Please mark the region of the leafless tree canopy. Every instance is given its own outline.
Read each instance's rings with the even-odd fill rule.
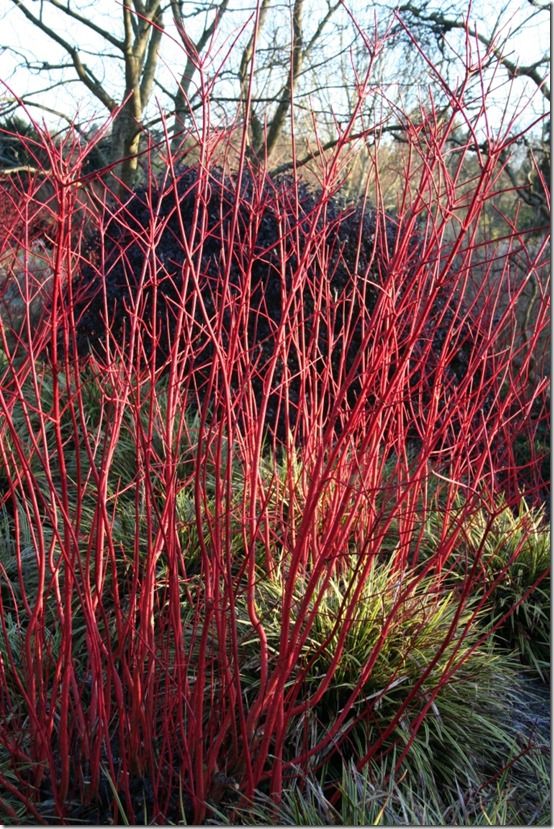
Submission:
[[[409,0],[394,9],[388,2],[359,5],[351,15],[344,0],[252,0],[251,6],[235,0],[132,0],[112,6],[81,0],[9,0],[11,7],[3,17],[28,35],[29,49],[5,43],[2,51],[11,53],[12,65],[26,68],[33,85],[3,95],[4,118],[24,106],[30,111],[49,108],[47,93],[61,86],[74,90],[82,112],[110,118],[110,138],[98,145],[103,165],[111,167],[125,187],[135,182],[146,137],[169,132],[174,154],[185,149],[198,131],[243,123],[248,156],[282,171],[292,163],[286,152],[291,133],[306,138],[305,149],[293,162],[301,166],[342,140],[341,126],[355,111],[360,134],[388,134],[401,143],[404,125],[396,114],[398,105],[416,111],[433,79],[430,62],[456,78],[458,50],[468,32],[476,50],[486,54],[498,87],[502,79],[517,79],[532,105],[514,104],[514,130],[522,118],[539,120],[541,103],[546,112],[549,100],[548,55],[528,59],[517,52],[520,34],[539,26],[548,27],[548,6],[538,0],[507,3],[491,18],[489,5],[484,3],[482,15],[457,0],[438,9],[424,0]],[[550,180],[549,128],[536,129],[536,141],[520,145],[520,155],[506,159],[506,172],[528,204],[545,213],[544,182]],[[90,135],[90,124],[75,122],[76,112],[57,113]],[[367,48],[369,31],[376,31],[373,50]],[[469,103],[474,90],[469,85],[462,92]],[[367,92],[379,86],[379,103]],[[42,37],[33,46],[34,34],[39,29]],[[361,87],[365,90],[364,105],[359,104]],[[355,128],[348,140],[354,140],[358,132]],[[309,140],[317,130],[318,141]]]

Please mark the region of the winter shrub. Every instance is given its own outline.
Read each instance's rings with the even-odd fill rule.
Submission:
[[[161,181],[140,190],[114,212],[89,244],[91,262],[84,267],[77,289],[80,299],[76,306],[78,351],[82,354],[92,349],[105,355],[107,331],[111,341],[128,343],[135,296],[140,292],[143,354],[147,361],[154,350],[156,366],[166,365],[189,345],[187,367],[194,379],[195,399],[202,400],[217,356],[234,354],[249,367],[252,389],[259,406],[269,375],[271,391],[267,400],[267,419],[283,434],[295,424],[300,398],[317,392],[307,387],[316,376],[331,391],[351,367],[366,335],[380,284],[384,281],[388,251],[394,248],[398,230],[393,220],[361,206],[346,207],[334,196],[313,192],[305,185],[286,179],[276,181],[261,173],[243,173],[240,179],[214,167],[205,175],[197,168],[184,168],[173,181]],[[280,389],[287,383],[288,408],[284,412]],[[236,393],[240,380],[230,372],[229,380]]]
[[[548,292],[538,277],[546,245],[528,256],[526,275],[514,275],[512,251],[526,249],[526,237],[516,229],[496,278],[470,281],[476,262],[494,262],[494,248],[474,241],[483,206],[495,197],[498,168],[513,142],[511,127],[493,139],[479,169],[463,181],[463,155],[473,152],[476,125],[452,89],[452,120],[445,126],[441,107],[431,108],[406,135],[410,145],[393,220],[379,202],[347,206],[336,196],[342,146],[321,161],[320,191],[307,189],[298,172],[276,181],[241,158],[235,174],[205,163],[177,171],[167,150],[165,173],[125,199],[99,187],[101,205],[81,199],[82,165],[50,146],[55,234],[49,234],[50,287],[38,322],[33,314],[33,246],[25,243],[18,271],[23,299],[18,337],[13,345],[3,319],[0,376],[0,808],[9,820],[165,823],[169,820],[200,823],[266,796],[278,807],[292,782],[321,778],[322,801],[339,806],[343,761],[383,783],[421,780],[425,793],[440,783],[437,809],[451,802],[466,771],[473,792],[509,763],[506,734],[498,722],[510,699],[498,644],[515,645],[542,671],[545,649],[524,648],[527,628],[539,622],[544,639],[547,602],[533,606],[533,591],[547,582],[542,513],[514,520],[524,496],[530,504],[544,496],[543,458],[549,384],[532,359],[548,323]],[[519,337],[519,300],[536,276],[537,298],[532,325]],[[456,171],[444,161],[448,128],[467,123],[467,145],[456,144]],[[40,195],[27,191],[18,206],[30,215]]]
[[[248,375],[258,408],[265,397],[266,421],[283,438],[295,425],[304,400],[311,400],[328,417],[338,394],[343,393],[349,406],[356,402],[368,364],[363,355],[382,293],[391,287],[390,273],[398,247],[402,247],[398,302],[413,292],[410,282],[428,280],[431,267],[425,260],[417,229],[406,237],[398,220],[363,203],[346,206],[335,192],[315,191],[294,178],[274,179],[260,171],[243,172],[239,178],[214,167],[206,173],[194,166],[180,170],[174,180],[163,179],[135,192],[124,204],[112,206],[101,228],[87,241],[86,264],[72,288],[78,299],[75,304],[77,348],[81,356],[92,350],[104,360],[111,345],[129,343],[133,315],[141,321],[140,359],[148,361],[153,354],[157,368],[166,366],[184,351],[196,402],[203,400],[216,363],[234,353],[249,367]],[[465,320],[458,321],[457,345],[445,364],[441,353],[458,312],[448,290],[441,290],[436,297],[420,341],[410,341],[411,317],[395,315],[398,340],[404,343],[395,360],[400,361],[412,348],[422,367],[412,372],[411,386],[427,399],[439,364],[453,384],[464,376],[480,330]],[[228,379],[236,394],[242,378],[230,372]],[[392,377],[397,366],[391,364],[388,374]]]

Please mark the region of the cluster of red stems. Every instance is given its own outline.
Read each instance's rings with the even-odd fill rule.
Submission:
[[[504,216],[506,237],[493,243],[482,239],[482,213],[498,197],[504,160],[518,136],[511,121],[488,133],[486,154],[476,124],[487,130],[485,89],[480,113],[467,114],[462,101],[465,84],[475,77],[475,65],[455,91],[448,89],[450,113],[439,115],[430,101],[412,123],[406,118],[404,165],[395,218],[399,233],[387,242],[378,165],[373,171],[371,201],[376,216],[375,249],[385,266],[357,357],[340,372],[315,372],[317,339],[305,340],[298,301],[316,272],[324,273],[325,204],[337,191],[349,159],[352,122],[334,150],[320,156],[320,188],[310,229],[297,250],[293,230],[285,244],[294,268],[275,342],[275,364],[285,365],[292,348],[302,377],[295,428],[279,440],[265,429],[272,366],[254,393],[248,354],[247,291],[230,303],[223,262],[219,311],[194,315],[194,324],[213,345],[207,394],[193,404],[191,303],[202,309],[200,260],[189,239],[202,240],[211,168],[226,157],[225,141],[240,149],[234,171],[239,181],[249,164],[242,132],[214,136],[207,121],[200,126],[197,210],[182,222],[182,289],[188,300],[175,310],[175,345],[162,368],[155,360],[152,327],[142,312],[141,297],[162,279],[155,252],[164,220],[153,208],[147,227],[133,230],[146,253],[135,291],[129,292],[125,338],[111,336],[108,324],[102,354],[79,354],[73,278],[86,258],[103,286],[102,257],[90,258],[90,238],[123,215],[121,189],[118,202],[99,175],[80,173],[87,151],[71,134],[60,145],[44,134],[39,140],[49,173],[4,181],[2,198],[9,207],[1,241],[3,255],[16,247],[31,264],[38,220],[47,224],[48,295],[37,318],[36,300],[41,291],[30,263],[20,284],[23,315],[16,337],[4,323],[0,397],[0,444],[4,511],[10,515],[17,569],[11,576],[1,564],[0,635],[4,642],[0,673],[0,747],[12,764],[0,777],[0,811],[15,818],[14,799],[41,823],[40,797],[49,797],[52,811],[63,818],[72,802],[94,802],[109,778],[128,820],[137,820],[136,780],[148,789],[149,819],[164,820],[181,800],[189,817],[200,823],[218,780],[231,780],[246,799],[262,788],[278,800],[291,777],[313,768],[314,758],[340,751],[347,717],[357,704],[359,716],[371,716],[372,700],[360,701],[379,649],[378,642],[355,687],[322,735],[291,757],[287,750],[288,727],[316,707],[333,680],[360,591],[393,524],[400,540],[393,563],[399,575],[418,564],[420,533],[427,509],[442,503],[445,531],[419,572],[421,580],[433,574],[439,595],[444,572],[453,566],[464,521],[484,507],[494,515],[501,496],[515,509],[521,497],[540,502],[546,492],[537,437],[547,418],[545,246],[517,228],[517,217]],[[327,581],[338,574],[353,539],[358,543],[357,564],[337,622],[337,656],[308,696],[297,663],[314,625],[313,601]],[[269,647],[256,589],[261,578],[279,579],[282,623],[278,653]],[[182,491],[191,492],[199,555],[191,573],[177,504]],[[244,637],[256,643],[259,661],[258,687],[245,693],[239,654]],[[124,549],[114,530],[119,500],[135,497],[135,530]],[[352,293],[339,298],[345,326],[332,349],[344,350],[360,307]],[[116,488],[119,441],[132,441],[136,470]],[[474,332],[464,376],[453,382],[449,366],[469,328]],[[98,414],[92,421],[82,379],[85,369],[95,374]],[[460,586],[460,614],[481,574],[477,561]],[[400,707],[390,728],[358,762],[361,768],[378,755],[404,709]],[[523,330],[520,307],[531,286],[535,292],[534,320]],[[175,188],[180,172],[167,149],[163,187]],[[226,250],[239,250],[248,243],[231,221]],[[448,322],[440,344],[428,332],[439,323],[441,302]],[[223,309],[233,316],[232,336],[222,348]],[[88,663],[73,658],[75,637],[85,637]],[[293,209],[301,173],[293,171],[287,184]],[[249,626],[237,625],[237,605],[248,608]],[[448,142],[462,123],[468,138],[464,144]],[[324,291],[310,284],[317,315]],[[286,372],[279,391],[282,408],[288,406]],[[457,665],[451,664],[434,693],[451,680]],[[432,695],[412,729],[414,736],[433,700]],[[33,590],[27,588],[29,560],[35,570]],[[383,632],[401,608],[401,591]],[[355,399],[346,393],[355,376],[359,385]],[[359,284],[372,278],[370,269],[357,275]],[[183,465],[183,445],[189,446],[190,465]],[[305,601],[293,603],[301,585]],[[247,175],[265,177],[259,166]],[[14,643],[13,622],[22,636]],[[447,643],[437,643],[437,660]]]

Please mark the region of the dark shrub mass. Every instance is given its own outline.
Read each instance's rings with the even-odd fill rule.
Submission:
[[[216,168],[201,176],[197,167],[189,167],[165,187],[139,189],[106,220],[104,229],[90,238],[86,264],[74,289],[78,352],[105,354],[107,326],[111,343],[128,344],[133,317],[139,321],[141,347],[135,354],[162,367],[175,358],[178,349],[186,349],[186,364],[197,401],[218,387],[213,366],[229,357],[226,379],[238,395],[246,376],[259,406],[264,390],[268,396],[266,419],[282,435],[295,424],[300,401],[316,400],[324,384],[323,411],[328,412],[346,379],[348,402],[353,402],[359,392],[364,349],[381,285],[385,283],[399,232],[394,219],[360,205],[347,206],[337,197],[328,197],[290,179],[243,175],[239,181]],[[467,343],[452,358],[452,378],[463,377]],[[413,239],[402,259],[405,268],[416,267],[418,242]],[[440,351],[450,319],[437,308],[443,325],[432,334]],[[421,371],[414,373],[414,382],[421,386]]]

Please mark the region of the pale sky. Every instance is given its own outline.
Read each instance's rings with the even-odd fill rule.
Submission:
[[[0,15],[0,45],[10,44],[17,54],[4,50],[0,54],[0,80],[8,84],[17,95],[27,96],[31,92],[49,86],[46,74],[37,75],[16,66],[22,55],[52,62],[67,59],[63,50],[28,22],[10,0],[1,0],[4,10]],[[62,88],[53,89],[33,97],[48,107],[71,116],[88,117],[94,113],[103,118],[108,115],[100,103],[91,96],[80,82],[74,80],[75,74],[69,69],[65,77],[72,80]],[[550,32],[546,15],[541,15],[542,23],[535,22],[511,41],[515,52],[510,56],[512,60],[528,64],[538,59],[549,48]],[[108,24],[109,30],[116,34],[116,25],[113,20],[114,0],[97,0],[88,4],[83,1],[72,5],[79,8],[87,7],[95,23]],[[175,86],[170,74],[177,77],[184,62],[181,47],[168,42],[163,51],[163,58],[168,65],[164,74],[169,86]],[[505,5],[506,19],[513,16],[514,24],[529,14],[531,7],[527,0],[509,0]],[[238,0],[237,6],[239,11],[234,18],[229,18],[229,33],[248,17],[246,9],[251,8],[251,3]],[[86,55],[86,59],[100,79],[105,79],[107,65],[93,55]],[[480,7],[485,10],[485,26],[489,21],[492,8],[490,0],[479,0],[471,5],[477,16]],[[39,121],[44,117],[49,126],[53,126],[54,118],[34,107],[31,111]],[[98,52],[98,41],[92,38],[87,42],[80,41],[81,48]],[[67,40],[75,39],[79,28],[77,23],[73,29],[62,31]],[[350,5],[355,11],[357,4],[363,4],[364,11],[370,8],[365,0],[355,0]],[[536,96],[537,113],[546,104]],[[31,3],[30,7],[36,14],[40,4]],[[221,52],[217,60],[223,61],[224,52]],[[45,2],[44,11],[52,11]],[[9,97],[9,92],[4,90],[3,98]],[[435,8],[441,9],[441,4],[434,4]],[[519,88],[524,89],[524,84],[520,83]]]

